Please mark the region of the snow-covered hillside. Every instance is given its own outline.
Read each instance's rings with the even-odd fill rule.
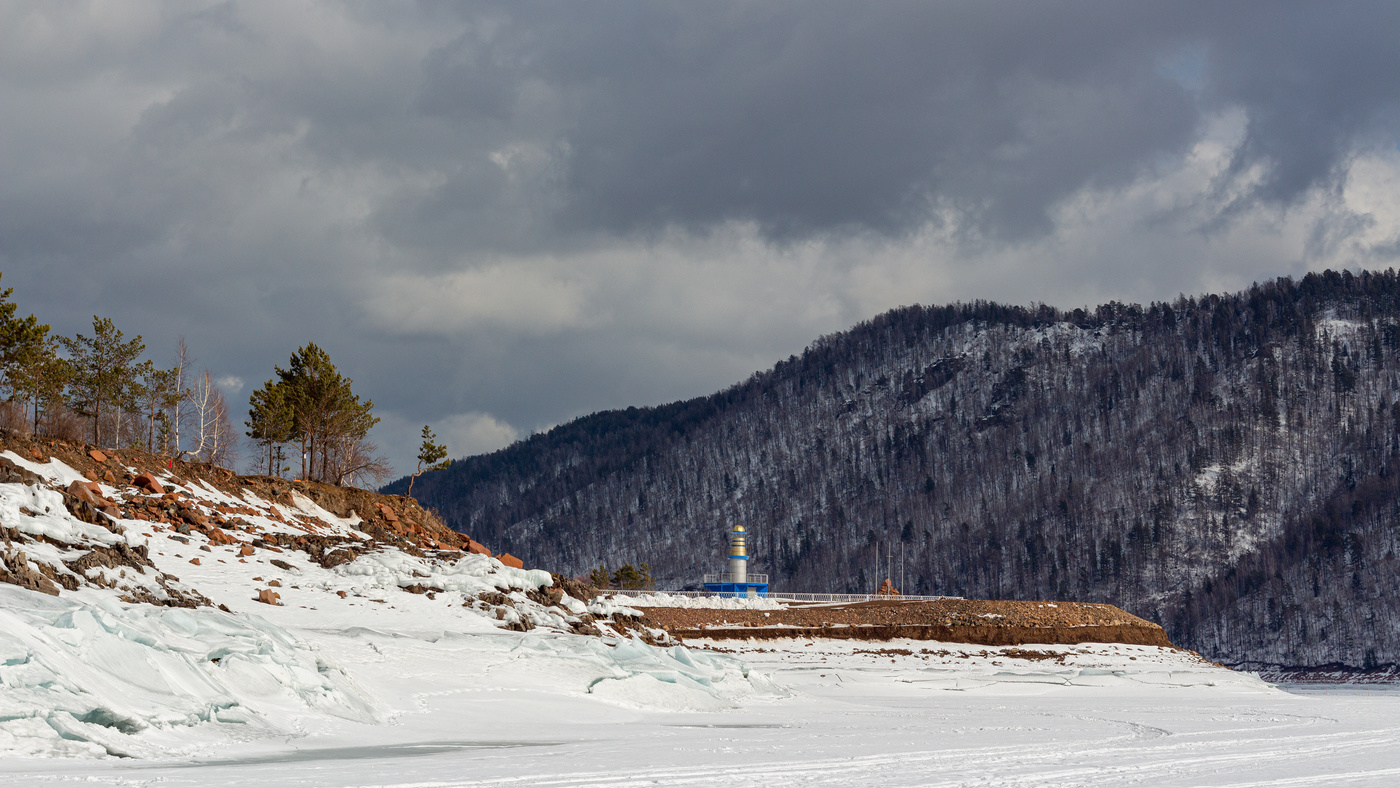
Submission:
[[[97,484],[57,458],[42,462],[8,451],[1,455],[12,481],[0,485],[0,518],[5,534],[0,604],[0,747],[7,756],[161,756],[202,752],[232,741],[303,735],[333,720],[380,726],[404,713],[364,688],[341,664],[342,655],[384,637],[430,643],[461,638],[482,640],[505,656],[523,645],[516,633],[533,632],[529,648],[546,654],[561,688],[624,702],[632,695],[672,694],[680,706],[706,708],[755,691],[732,659],[708,659],[633,642],[614,626],[634,611],[604,599],[588,603],[555,587],[549,572],[514,568],[486,555],[384,543],[362,530],[360,516],[339,517],[292,490],[288,505],[263,498],[249,489],[220,489],[205,481],[158,474],[159,493],[118,482]],[[125,516],[149,511],[154,503],[180,514],[172,523]],[[420,674],[408,663],[404,678]]]

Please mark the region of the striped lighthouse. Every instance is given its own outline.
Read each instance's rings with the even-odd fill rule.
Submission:
[[[737,584],[747,583],[747,560],[748,560],[745,528],[741,525],[735,525],[729,534],[729,566],[730,582]]]
[[[768,578],[766,574],[750,574],[747,570],[747,563],[749,559],[748,544],[748,535],[744,526],[736,524],[730,530],[728,540],[728,572],[704,575],[704,587],[707,592],[721,596],[732,597],[762,597],[768,594]]]

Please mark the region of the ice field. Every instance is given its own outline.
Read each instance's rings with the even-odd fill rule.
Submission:
[[[139,758],[27,757],[11,751],[0,762],[0,785],[312,786],[639,786],[760,785],[1021,786],[1178,785],[1263,786],[1394,785],[1400,782],[1400,695],[1363,689],[1293,694],[1158,648],[1121,646],[1044,647],[1065,660],[1006,658],[1002,649],[918,643],[755,643],[732,654],[628,644],[610,648],[595,638],[540,632],[426,633],[350,625],[295,631],[285,652],[269,643],[262,668],[239,673],[250,682],[226,689],[248,716],[148,729],[134,737],[149,750]]]

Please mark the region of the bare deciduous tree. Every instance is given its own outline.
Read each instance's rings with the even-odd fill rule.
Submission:
[[[328,443],[327,462],[328,476],[325,480],[336,485],[375,486],[382,484],[392,476],[392,468],[387,458],[377,454],[379,447],[367,440],[350,436],[341,436]]]
[[[193,448],[183,451],[182,456],[186,455],[199,460],[215,464],[223,464],[232,460],[237,439],[237,435],[232,426],[226,401],[208,369],[203,369],[195,379],[189,400],[191,407],[189,423],[195,442]]]
[[[191,394],[189,387],[189,367],[192,362],[186,340],[183,336],[178,339],[173,367],[174,379],[174,404],[170,406],[171,435],[173,444],[170,448],[174,454],[182,454],[181,433],[181,423],[182,407]]]

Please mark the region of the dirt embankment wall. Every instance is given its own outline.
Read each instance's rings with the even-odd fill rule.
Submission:
[[[882,601],[836,605],[794,605],[782,610],[730,610],[683,608],[643,608],[645,625],[663,629],[676,638],[747,639],[804,638],[887,640],[901,638],[994,646],[1101,642],[1172,647],[1162,627],[1109,605],[1062,602],[967,600],[942,600],[921,602]]]

